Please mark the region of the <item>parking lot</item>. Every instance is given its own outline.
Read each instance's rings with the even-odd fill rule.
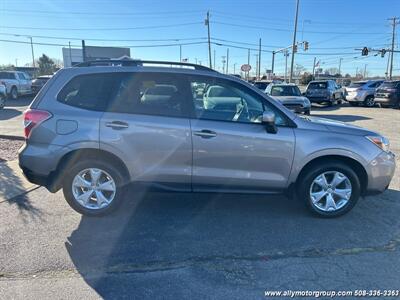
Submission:
[[[363,198],[350,213],[338,219],[321,219],[311,216],[299,200],[278,196],[223,194],[160,193],[143,190],[130,190],[122,207],[116,214],[101,218],[91,218],[79,215],[68,207],[61,192],[52,195],[43,188],[38,188],[27,194],[0,203],[0,298],[9,299],[15,297],[28,299],[53,298],[162,298],[206,298],[261,299],[265,290],[317,290],[398,289],[400,273],[400,173],[398,167],[395,176],[388,190],[384,194]],[[399,111],[391,109],[350,107],[345,104],[341,107],[314,107],[312,115],[348,122],[380,132],[390,138],[398,163],[400,152],[400,124]],[[23,107],[22,102],[2,112],[1,127],[9,114],[18,118]]]

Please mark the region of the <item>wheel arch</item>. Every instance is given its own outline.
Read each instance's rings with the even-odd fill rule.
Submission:
[[[360,181],[361,190],[361,194],[364,194],[368,185],[368,176],[367,172],[361,163],[355,159],[347,156],[337,155],[324,155],[315,158],[306,163],[302,168],[296,178],[295,183],[296,189],[300,181],[299,179],[303,177],[308,171],[316,165],[323,163],[332,162],[340,162],[352,168],[357,175]]]
[[[49,185],[49,190],[55,192],[59,190],[62,186],[62,179],[66,171],[72,167],[77,161],[84,159],[94,159],[103,161],[110,162],[121,172],[127,183],[130,181],[130,174],[127,167],[124,163],[121,158],[112,153],[100,149],[92,148],[85,148],[83,149],[76,149],[68,152],[61,157],[54,172],[53,180]]]

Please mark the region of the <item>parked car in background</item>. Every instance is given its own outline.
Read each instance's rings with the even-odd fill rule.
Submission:
[[[31,89],[33,94],[37,94],[44,85],[53,75],[41,75],[43,76],[39,76],[33,80],[32,81]]]
[[[31,86],[31,79],[26,73],[18,71],[0,71],[0,83],[6,86],[6,91],[8,96],[15,100],[21,95],[27,95],[32,93]]]
[[[377,89],[375,93],[375,102],[380,104],[380,105],[384,107],[387,106],[391,106],[395,108],[400,109],[400,80],[396,80],[398,81],[386,81],[381,84]]]
[[[293,84],[280,84],[270,83],[267,88],[265,92],[273,98],[281,102],[284,106],[297,113],[303,113],[309,116],[311,108],[311,104],[309,100],[301,94],[300,90],[297,85]]]
[[[326,103],[330,106],[332,106],[342,102],[344,96],[341,87],[337,85],[335,81],[331,80],[315,80],[317,81],[312,81],[308,84],[305,92],[305,96],[309,99],[311,103]]]
[[[6,89],[5,85],[1,84],[0,85],[0,109],[3,109],[4,108],[7,96]]]
[[[255,87],[263,91],[265,91],[268,86],[268,85],[272,83],[272,81],[262,80],[258,81],[255,81],[253,84]]]
[[[383,82],[383,80],[367,80],[369,81],[364,81],[352,82],[349,86],[345,88],[346,92],[346,99],[350,105],[355,106],[362,104],[368,107],[373,107],[375,104],[374,97],[375,91]]]
[[[134,201],[135,192],[124,198],[127,185],[131,183],[153,185],[169,190],[203,192],[243,192],[271,194],[293,190],[312,212],[323,217],[337,217],[351,210],[361,196],[370,192],[382,192],[387,189],[394,174],[395,166],[394,154],[389,150],[389,141],[378,133],[343,123],[306,116],[298,116],[264,93],[240,79],[219,73],[203,66],[169,62],[161,62],[137,61],[121,62],[118,67],[111,61],[109,66],[92,67],[89,61],[79,66],[60,70],[46,85],[46,92],[38,94],[24,115],[26,142],[19,152],[19,164],[27,178],[32,182],[46,186],[52,193],[63,188],[64,196],[72,208],[85,215],[97,216],[109,213],[123,201]],[[202,87],[208,91],[209,106],[201,101],[198,91]],[[143,90],[153,88],[150,98],[144,97]],[[173,86],[174,93],[165,94],[165,86]]]

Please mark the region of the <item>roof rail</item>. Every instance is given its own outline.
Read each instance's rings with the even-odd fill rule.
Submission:
[[[190,63],[178,62],[163,61],[141,60],[124,60],[104,59],[101,60],[95,60],[83,62],[73,66],[74,67],[79,67],[102,66],[133,66],[156,65],[168,65],[172,67],[175,66],[180,66],[191,67],[196,70],[211,71],[217,72],[212,69],[205,66]]]

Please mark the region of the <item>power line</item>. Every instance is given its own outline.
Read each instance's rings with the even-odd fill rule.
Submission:
[[[248,28],[261,29],[274,31],[287,32],[292,32],[292,30],[288,29],[277,28],[273,28],[261,26],[257,26],[241,24],[228,23],[224,22],[217,21],[213,21],[213,23],[229,26],[239,27]],[[351,35],[361,35],[359,34],[366,35],[380,35],[383,33],[381,32],[339,32],[319,31],[304,31],[305,33],[314,34],[330,34]]]
[[[179,27],[202,24],[202,22],[191,22],[187,23],[174,24],[164,25],[155,25],[136,27],[121,27],[109,28],[111,27],[103,28],[64,28],[44,27],[40,27],[6,26],[1,26],[1,28],[16,29],[40,30],[59,31],[67,31],[65,30],[72,31],[125,31],[130,30],[153,29],[164,28]]]
[[[117,16],[126,15],[132,16],[149,15],[176,15],[174,14],[180,15],[190,13],[201,13],[201,11],[193,11],[195,10],[187,11],[172,11],[150,12],[126,12],[122,11],[114,12],[94,12],[72,11],[58,11],[36,10],[24,10],[6,9],[2,9],[3,12],[18,12],[27,13],[50,14],[54,14],[58,15],[62,14],[75,15],[101,15],[108,16],[113,15]]]
[[[153,42],[162,41],[183,41],[198,40],[207,39],[206,37],[188,38],[182,38],[150,39],[110,39],[88,38],[81,38],[67,37],[53,36],[33,35],[29,34],[7,33],[0,33],[0,35],[11,36],[28,36],[36,38],[48,39],[69,40],[76,40],[80,41],[82,40],[93,41],[114,42],[150,42],[155,41]]]
[[[162,44],[142,45],[131,45],[121,46],[119,47],[134,48],[142,48],[163,47],[171,47],[180,46],[193,45],[206,44],[207,42],[205,41],[203,42],[194,42],[182,43],[166,44]],[[51,43],[46,43],[34,42],[32,44],[36,45],[55,46],[59,46],[66,47],[69,45],[65,44]],[[4,39],[0,39],[0,42],[16,43],[21,44],[31,44],[31,42],[25,41],[8,40]],[[71,45],[74,47],[80,47],[80,45]]]

